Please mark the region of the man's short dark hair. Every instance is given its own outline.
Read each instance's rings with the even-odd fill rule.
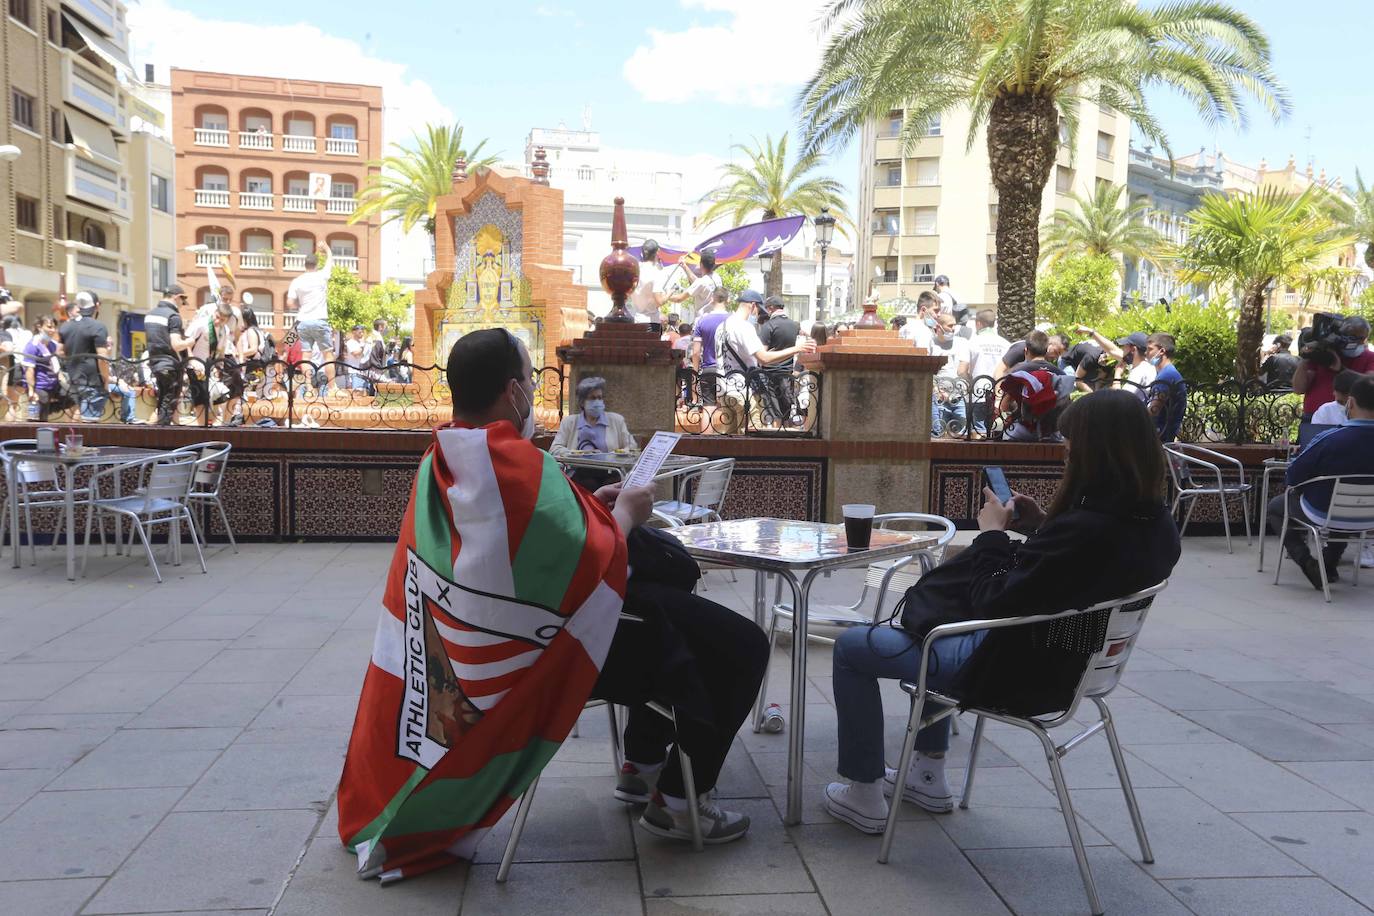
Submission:
[[[304,258],[304,267],[308,270],[314,270],[318,268],[319,264],[319,259],[317,253],[311,253]]]
[[[464,413],[479,413],[491,407],[511,379],[521,377],[523,372],[522,358],[515,337],[503,328],[494,328],[469,332],[458,339],[453,346],[448,357],[446,375],[455,409]]]
[[[712,301],[718,303],[723,303],[728,301],[729,293],[727,289],[722,286],[717,286],[712,293]]]
[[[1026,335],[1025,339],[1027,355],[1036,358],[1042,358],[1048,353],[1049,337],[1042,331],[1038,330],[1034,330]]]
[[[780,297],[775,295],[767,297],[764,304],[767,309],[771,311],[781,310],[786,308],[786,302]]]
[[[379,317],[379,318],[374,319],[373,326],[374,329],[379,330],[387,327],[388,321],[384,318]]]
[[[1351,386],[1350,396],[1354,399],[1359,409],[1367,411],[1374,411],[1374,374],[1366,373]]]
[[[1340,334],[1363,340],[1367,340],[1370,334],[1370,323],[1361,316],[1351,316],[1344,319],[1340,325]]]
[[[659,243],[653,239],[646,239],[641,246],[641,260],[646,262],[655,260],[660,249]]]
[[[897,329],[903,328],[907,323],[907,318],[903,315],[896,315],[891,320],[891,324],[892,328]]]
[[[1349,394],[1352,389],[1354,384],[1360,380],[1363,374],[1354,370],[1344,369],[1335,375],[1332,382],[1334,391],[1342,392]]]
[[[918,308],[922,306],[940,307],[941,301],[938,295],[929,291],[924,291],[919,296],[917,302]]]
[[[1288,352],[1292,343],[1292,336],[1285,334],[1281,334],[1276,336],[1273,342],[1281,352]]]
[[[710,273],[714,271],[716,267],[716,257],[713,252],[707,251],[700,254],[700,264],[706,273]]]
[[[1067,351],[1070,347],[1070,341],[1066,334],[1058,333],[1053,335],[1052,339],[1057,342]]]
[[[1160,332],[1151,335],[1148,341],[1159,348],[1168,358],[1172,359],[1176,348],[1176,342],[1174,336],[1167,333]]]
[[[977,312],[975,316],[976,323],[983,327],[993,327],[996,323],[996,313],[991,309],[984,309]]]

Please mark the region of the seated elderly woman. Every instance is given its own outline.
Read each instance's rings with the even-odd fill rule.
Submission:
[[[587,450],[602,452],[637,448],[637,443],[630,433],[622,416],[605,409],[605,379],[600,377],[588,377],[581,380],[576,386],[577,412],[564,417],[549,451],[555,457],[577,451]],[[609,472],[581,468],[572,472],[570,476],[573,481],[592,490],[615,481],[616,475]]]

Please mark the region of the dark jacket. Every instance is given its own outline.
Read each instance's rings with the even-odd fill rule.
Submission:
[[[1003,531],[982,532],[966,550],[921,578],[906,594],[902,626],[922,637],[935,625],[974,619],[988,619],[1040,614],[1082,608],[1147,588],[1168,578],[1181,553],[1177,527],[1163,504],[1130,510],[1086,498],[1079,506],[1052,519],[1023,542],[1014,541]],[[969,705],[1001,709],[1017,715],[1037,715],[1066,709],[1091,652],[1071,651],[1048,639],[1050,624],[991,631],[961,670],[951,691]]]

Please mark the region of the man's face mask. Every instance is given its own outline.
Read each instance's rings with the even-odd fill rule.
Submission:
[[[520,393],[528,408],[528,412],[523,415],[520,431],[522,437],[528,440],[532,438],[535,432],[535,421],[533,415],[533,405],[529,395],[525,393],[523,386],[518,383],[516,388]],[[521,409],[513,398],[511,404],[517,416],[521,416]]]

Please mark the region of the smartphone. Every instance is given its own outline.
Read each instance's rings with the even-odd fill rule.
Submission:
[[[989,466],[984,468],[985,477],[989,486],[1000,501],[1005,505],[1011,502],[1013,497],[1004,472],[999,466]],[[1019,514],[1013,506],[1012,519],[1017,519]]]

